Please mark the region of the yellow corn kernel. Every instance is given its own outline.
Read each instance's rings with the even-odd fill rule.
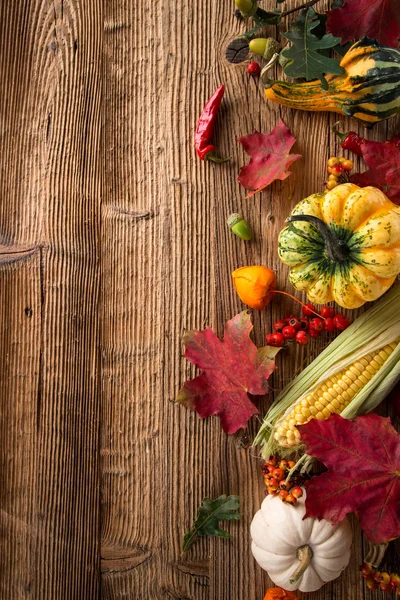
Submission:
[[[300,434],[297,428],[298,424],[306,423],[313,418],[320,420],[327,419],[333,413],[340,414],[379,370],[384,363],[400,343],[400,339],[375,352],[358,359],[351,365],[327,379],[300,401],[295,403],[291,411],[282,422],[278,424],[274,437],[283,447],[289,447],[300,442]]]

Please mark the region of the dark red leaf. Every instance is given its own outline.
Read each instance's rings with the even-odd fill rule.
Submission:
[[[224,431],[230,434],[234,433],[240,428],[244,428],[252,415],[259,413],[247,394],[262,395],[269,391],[267,379],[275,368],[274,357],[279,349],[268,347],[258,349],[250,339],[249,335],[253,327],[249,314],[243,311],[225,324],[224,338],[221,342],[210,328],[201,331],[190,331],[184,336],[185,357],[204,372],[191,381],[186,382],[176,398],[188,407],[196,410],[201,418],[219,414]]]
[[[237,179],[246,189],[255,190],[246,197],[249,197],[260,191],[278,179],[283,180],[287,178],[291,173],[288,169],[293,162],[302,156],[298,154],[290,154],[290,150],[296,140],[281,119],[278,125],[268,134],[262,134],[256,131],[252,134],[238,138],[238,140],[243,146],[245,151],[250,157],[249,163],[241,168]]]
[[[329,470],[307,482],[306,517],[327,518],[335,524],[341,521],[348,513],[357,512],[360,524],[370,542],[380,543],[400,536],[400,436],[392,426],[390,420],[372,413],[352,420],[345,419],[338,415],[333,415],[327,420],[313,419],[306,424],[299,427],[302,441],[306,444],[307,453],[323,462]]]
[[[364,36],[376,39],[383,44],[393,47],[397,47],[397,43],[400,36],[400,12],[398,0],[345,0],[343,7],[331,10],[327,12],[328,17],[327,22],[327,31],[342,38],[341,44],[345,44],[349,41],[358,39]]]
[[[360,151],[363,158],[369,169],[363,173],[358,173],[351,176],[351,181],[360,187],[373,186],[382,190],[393,203],[400,204],[400,148],[396,137],[391,144],[391,140],[384,142],[379,142],[363,140],[360,145]]]

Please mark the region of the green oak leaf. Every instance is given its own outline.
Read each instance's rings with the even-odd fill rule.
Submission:
[[[331,34],[326,34],[319,38],[312,31],[320,26],[320,16],[311,8],[303,10],[298,21],[292,24],[292,29],[282,34],[292,43],[291,47],[283,50],[281,54],[290,61],[286,65],[284,69],[285,74],[294,78],[305,78],[307,81],[315,79],[320,79],[323,88],[327,89],[327,83],[323,74],[344,74],[344,69],[340,66],[339,61],[335,58],[330,58],[322,53],[336,46],[341,40],[341,38],[335,37]]]
[[[203,499],[202,504],[199,508],[197,518],[190,530],[185,533],[183,541],[182,553],[186,552],[193,544],[198,537],[203,536],[215,536],[225,538],[231,538],[230,534],[225,530],[218,526],[219,521],[226,520],[236,520],[240,519],[240,514],[236,512],[239,508],[239,497],[232,495],[228,496],[222,495],[214,500],[207,498]]]

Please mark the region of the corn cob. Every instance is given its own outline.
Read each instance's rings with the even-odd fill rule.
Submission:
[[[308,422],[312,418],[326,419],[334,412],[346,418],[354,418],[361,414],[365,414],[375,409],[400,379],[400,320],[398,316],[400,307],[400,286],[396,286],[371,308],[359,317],[344,331],[280,393],[270,408],[253,444],[261,444],[263,457],[267,457],[277,452],[282,456],[302,452],[301,442],[297,424]]]
[[[273,436],[281,447],[290,447],[300,442],[300,434],[296,425],[307,423],[313,418],[320,420],[328,419],[332,413],[340,414],[349,404],[354,397],[380,369],[399,344],[400,338],[385,346],[375,353],[368,354],[354,362],[347,368],[330,377],[316,389],[295,404],[292,410],[282,420],[277,422],[277,428]]]

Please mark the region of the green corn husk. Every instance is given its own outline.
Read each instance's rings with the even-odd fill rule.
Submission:
[[[274,438],[275,429],[284,417],[302,397],[310,393],[325,380],[360,358],[391,343],[400,337],[400,286],[393,288],[372,308],[359,317],[345,330],[307,367],[290,383],[282,391],[271,406],[254,441],[254,445],[261,445],[261,454],[265,458],[277,453],[283,456],[296,454],[300,455],[305,448],[300,445],[282,448]],[[345,409],[340,413],[343,417],[351,419],[374,410],[389,393],[400,379],[400,342],[397,347],[374,376],[370,380],[354,397]]]

